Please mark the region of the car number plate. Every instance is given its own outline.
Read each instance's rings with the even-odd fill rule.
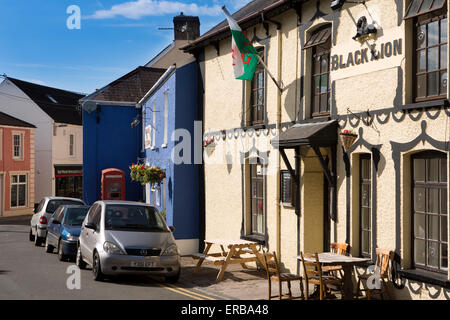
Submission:
[[[145,261],[147,262],[131,262],[131,266],[134,267],[154,267],[155,262],[149,262]]]

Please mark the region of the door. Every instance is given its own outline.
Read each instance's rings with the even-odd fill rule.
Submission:
[[[81,252],[84,258],[90,263],[92,262],[93,242],[93,238],[94,230],[86,228],[83,224],[81,232],[81,237],[80,246]],[[92,223],[96,214],[101,206],[98,204],[94,204],[90,210],[89,211],[87,216],[86,223]]]

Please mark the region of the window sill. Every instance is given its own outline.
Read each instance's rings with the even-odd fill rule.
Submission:
[[[447,275],[436,272],[429,271],[417,269],[410,269],[406,270],[399,270],[399,274],[406,278],[406,279],[418,281],[434,285],[437,285],[446,288],[450,288],[450,280],[448,280]]]
[[[267,126],[264,124],[254,124],[256,125],[251,125],[243,127],[242,129],[247,130],[257,130],[266,129]]]
[[[426,108],[441,107],[443,106],[448,107],[449,105],[449,100],[447,99],[438,99],[436,100],[426,101],[413,103],[411,104],[407,104],[400,107],[400,110],[409,110]]]
[[[167,144],[163,144],[162,143],[161,148],[167,148]]]
[[[244,240],[256,242],[261,245],[265,246],[266,244],[266,242],[264,236],[256,235],[247,235],[245,236],[241,236],[241,239]]]
[[[295,206],[293,204],[289,203],[280,202],[282,203],[279,204],[285,208],[290,209],[295,209]]]

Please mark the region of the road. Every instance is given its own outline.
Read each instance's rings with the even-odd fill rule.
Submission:
[[[80,289],[69,289],[67,285],[69,277],[73,277],[73,273],[67,274],[67,267],[74,266],[74,262],[60,262],[55,254],[45,253],[44,246],[38,247],[28,240],[29,224],[29,219],[23,219],[19,221],[9,221],[5,225],[0,219],[0,300],[30,299],[87,300],[95,300],[99,299],[106,300],[113,299],[126,300],[130,299],[139,300],[211,300],[215,298],[203,292],[199,293],[192,289],[186,289],[177,284],[173,285],[164,283],[162,279],[146,277],[132,277],[120,278],[103,282],[97,282],[93,280],[91,270],[80,270]]]

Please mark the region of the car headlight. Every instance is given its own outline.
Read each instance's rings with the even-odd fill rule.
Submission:
[[[68,241],[77,241],[79,237],[78,236],[74,236],[70,234],[67,234],[67,237],[66,237]]]
[[[162,254],[162,256],[171,256],[178,255],[180,254],[178,248],[175,244],[173,244],[171,245],[165,249],[165,250]]]
[[[106,252],[110,254],[120,254],[120,255],[124,254],[123,252],[116,244],[106,241],[103,246],[103,247],[105,251]]]

